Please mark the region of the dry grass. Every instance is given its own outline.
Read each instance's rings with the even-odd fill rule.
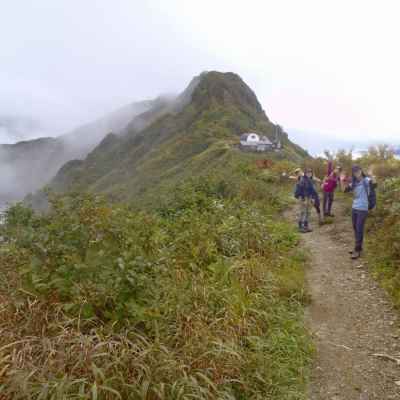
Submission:
[[[217,200],[203,188],[197,194],[184,190],[182,199],[177,199],[160,216],[149,217],[122,210],[105,212],[104,204],[86,199],[72,211],[61,204],[52,218],[32,222],[34,236],[17,224],[21,215],[29,220],[26,211],[15,209],[16,229],[9,229],[16,238],[0,248],[0,263],[3,276],[0,281],[0,399],[158,399],[263,399],[296,400],[304,399],[304,389],[312,350],[303,323],[303,304],[308,300],[304,288],[304,258],[297,249],[297,238],[292,228],[270,216],[274,211],[263,203],[257,204],[262,189],[246,185],[245,195],[254,201],[251,209],[240,202]],[[146,279],[143,286],[134,283],[135,294],[125,290],[125,276],[131,279]],[[103,306],[104,312],[87,315],[87,305]],[[77,269],[76,263],[82,253],[85,257]],[[153,282],[154,265],[158,271]],[[121,301],[125,301],[124,308],[118,308]],[[111,304],[103,296],[114,299]],[[37,248],[42,261],[38,263]],[[113,280],[107,287],[107,277]]]
[[[306,370],[287,373],[291,368],[305,366],[308,356],[302,347],[308,341],[304,336],[302,340],[293,336],[294,330],[301,328],[295,308],[285,306],[280,299],[296,296],[297,288],[277,284],[274,277],[261,272],[261,265],[253,259],[250,264],[237,266],[234,273],[240,286],[237,296],[219,310],[217,319],[211,315],[207,305],[215,293],[210,292],[201,282],[194,282],[191,289],[198,298],[194,313],[189,314],[175,310],[174,327],[168,327],[168,336],[160,329],[158,336],[150,337],[133,329],[118,330],[108,325],[101,325],[96,321],[70,317],[63,311],[63,304],[41,300],[26,293],[2,293],[0,316],[0,394],[6,399],[34,399],[89,398],[114,399],[118,398],[145,399],[179,399],[200,398],[204,399],[241,398],[240,393],[247,393],[248,398],[257,398],[263,393],[264,398],[302,398],[299,391],[294,397],[276,397],[276,393],[286,393],[281,381],[297,378],[301,384],[306,378]],[[269,308],[255,307],[251,297],[267,296],[260,301]],[[260,291],[260,279],[265,279],[271,293]],[[285,319],[290,317],[290,308],[294,321],[285,321],[287,332],[283,330]],[[304,358],[295,360],[294,366],[292,356]],[[250,382],[247,374],[254,374]]]

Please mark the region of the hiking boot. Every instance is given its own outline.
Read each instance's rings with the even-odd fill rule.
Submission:
[[[314,230],[309,227],[310,226],[305,226],[304,229],[305,233],[308,233],[313,231]]]
[[[361,257],[361,252],[359,251],[353,251],[352,254],[351,259],[355,260]]]
[[[303,225],[299,228],[299,232],[305,234],[303,233],[308,233],[309,231],[307,226]]]

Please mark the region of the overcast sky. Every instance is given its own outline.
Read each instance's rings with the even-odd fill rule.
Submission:
[[[298,140],[329,142],[330,138],[357,143],[367,140],[390,140],[400,142],[399,98],[400,94],[399,10],[398,1],[338,0],[333,1],[281,0],[270,1],[180,0],[150,1],[136,0],[3,0],[1,4],[0,25],[0,115],[22,115],[39,119],[49,132],[59,134],[132,101],[155,97],[160,93],[182,91],[193,76],[204,70],[236,71],[252,87],[270,118],[296,134]]]

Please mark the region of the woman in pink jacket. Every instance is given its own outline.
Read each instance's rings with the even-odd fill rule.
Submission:
[[[337,166],[333,171],[332,161],[329,161],[328,166],[328,173],[324,180],[322,185],[323,195],[323,211],[324,217],[333,217],[332,211],[332,207],[334,200],[334,194],[337,187],[340,182],[341,167]]]

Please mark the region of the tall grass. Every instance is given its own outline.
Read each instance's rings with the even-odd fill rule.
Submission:
[[[303,325],[303,304],[308,300],[304,288],[304,257],[297,248],[297,237],[291,227],[280,221],[278,211],[284,207],[278,188],[261,174],[247,171],[236,176],[200,178],[183,183],[167,196],[160,195],[157,210],[138,211],[127,206],[110,205],[100,198],[86,195],[52,199],[51,213],[39,217],[20,205],[10,209],[4,232],[9,241],[0,248],[0,263],[3,275],[0,284],[0,398],[11,399],[267,399],[303,399],[311,346]]]

